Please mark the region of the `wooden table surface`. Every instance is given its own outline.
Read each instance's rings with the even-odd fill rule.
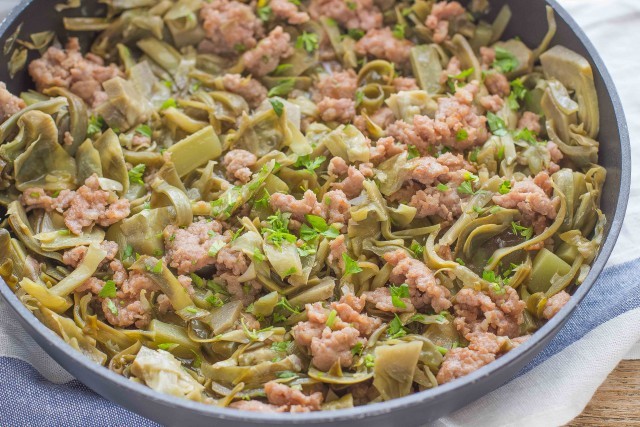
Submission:
[[[568,427],[599,426],[627,427],[640,426],[640,360],[628,360],[620,363],[598,390],[582,414],[570,423]],[[584,376],[589,374],[585,371]]]

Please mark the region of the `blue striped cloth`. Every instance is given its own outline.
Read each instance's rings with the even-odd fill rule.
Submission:
[[[29,364],[13,358],[0,357],[0,394],[3,400],[0,412],[0,425],[5,426],[54,427],[91,426],[125,426],[138,427],[159,425],[106,400],[75,380],[65,384],[54,384],[47,381]],[[640,268],[640,259],[619,265],[607,268],[589,293],[577,308],[565,326],[552,341],[548,347],[520,372],[518,376],[545,362],[548,358],[580,339],[590,331],[605,322],[631,309],[640,308],[640,284],[637,279]]]

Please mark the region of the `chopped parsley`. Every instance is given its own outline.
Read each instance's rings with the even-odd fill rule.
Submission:
[[[279,342],[273,342],[271,346],[271,350],[283,353],[284,352],[286,352],[288,348],[291,343],[291,341],[283,341]]]
[[[392,34],[396,39],[402,40],[405,39],[405,35],[406,25],[404,24],[397,24],[393,27]]]
[[[340,235],[340,231],[332,226],[329,226],[323,218],[317,215],[307,214],[305,217],[307,221],[311,226],[310,228],[305,224],[302,225],[300,233],[301,238],[306,241],[314,240],[319,234],[330,239],[335,239]]]
[[[152,134],[152,131],[149,125],[143,124],[141,124],[135,128],[135,132],[139,133],[140,134],[149,138],[151,138]]]
[[[456,139],[458,142],[467,140],[468,136],[468,131],[463,128],[456,133]]]
[[[509,193],[511,189],[511,182],[508,180],[504,180],[501,184],[498,191],[499,191],[499,193],[503,195]]]
[[[221,307],[224,305],[224,301],[218,296],[214,294],[211,294],[205,298],[205,301],[212,305],[214,307]]]
[[[96,134],[100,132],[101,132],[105,125],[105,123],[104,119],[100,116],[91,116],[89,120],[87,131],[88,136],[91,137]]]
[[[449,190],[449,188],[446,184],[440,183],[436,187],[438,191],[445,192]]]
[[[295,86],[295,80],[292,78],[285,78],[287,79],[282,79],[274,86],[268,91],[268,97],[281,96],[286,96],[292,91]]]
[[[314,33],[309,33],[303,30],[303,33],[297,38],[296,43],[296,48],[303,48],[309,53],[311,53],[318,49],[319,44],[319,40],[318,35]]]
[[[468,195],[473,195],[474,193],[473,187],[471,182],[469,181],[464,181],[458,186],[457,190],[459,194]]]
[[[447,84],[451,92],[455,93],[457,84],[465,82],[470,75],[474,73],[475,69],[473,68],[469,68],[464,70],[460,73],[456,75],[449,75],[447,79]]]
[[[507,129],[504,120],[499,117],[495,114],[491,112],[487,112],[487,120],[491,131],[494,135],[499,136],[504,136],[508,134]]]
[[[277,213],[268,217],[266,222],[270,223],[268,227],[263,227],[263,231],[266,231],[268,234],[266,239],[274,245],[279,248],[283,242],[295,243],[297,239],[296,236],[290,233],[288,227],[290,214],[284,214],[278,211]]]
[[[165,110],[168,108],[177,108],[178,106],[178,104],[175,99],[171,98],[170,98],[165,101],[164,101],[160,107],[161,110]]]
[[[363,349],[363,345],[362,342],[357,342],[351,349],[351,351],[352,355],[356,356],[361,354]]]
[[[356,261],[351,258],[345,251],[342,255],[342,257],[345,263],[344,273],[345,277],[347,275],[358,273],[362,271],[362,268],[359,267]]]
[[[405,283],[399,286],[390,286],[389,289],[391,295],[392,301],[393,306],[397,308],[402,308],[402,309],[406,308],[406,305],[402,299],[403,298],[410,298],[408,284]]]
[[[354,28],[348,30],[347,35],[351,38],[357,41],[358,40],[359,40],[365,35],[365,31],[361,29]]]
[[[425,247],[416,242],[413,242],[410,247],[410,249],[414,254],[416,258],[422,258],[424,253]]]
[[[226,244],[223,240],[215,240],[211,245],[208,250],[208,255],[214,258],[217,254]]]
[[[273,109],[278,117],[281,117],[284,110],[284,104],[280,101],[276,99],[270,99],[269,101],[272,106]]]
[[[58,230],[57,234],[63,236],[70,236],[71,234],[70,230],[66,229],[67,230]]]
[[[456,262],[460,265],[463,266],[465,266],[465,262],[460,258],[456,258],[455,261]]]
[[[147,270],[152,272],[153,273],[158,274],[162,272],[163,266],[162,260],[158,260],[156,264],[152,267],[147,266]]]
[[[263,189],[263,196],[258,199],[257,199],[253,202],[253,206],[257,208],[264,208],[264,209],[268,208],[269,204],[269,200],[270,196],[269,192],[265,189]]]
[[[331,310],[327,318],[326,322],[326,326],[330,327],[328,328],[333,328],[334,325],[337,318],[337,312],[334,308],[333,310]]]
[[[346,1],[347,8],[353,11],[357,9],[357,3],[353,1]]]
[[[261,7],[257,7],[257,14],[259,19],[264,22],[268,21],[271,17],[272,9],[270,6],[265,6]]]
[[[513,80],[510,84],[511,88],[511,92],[508,97],[507,101],[510,109],[517,111],[520,107],[520,101],[524,101],[527,96],[528,92],[526,88],[525,88],[521,79],[519,78]]]
[[[146,168],[146,164],[138,164],[132,168],[128,171],[128,175],[130,183],[135,184],[144,184],[144,181],[142,179],[144,173]]]
[[[400,318],[394,313],[394,319],[390,322],[387,330],[387,334],[390,339],[400,338],[406,335],[407,331],[402,322]]]
[[[125,260],[132,257],[133,255],[133,247],[130,245],[126,245],[122,253],[122,260]]]
[[[116,296],[116,285],[115,281],[111,280],[107,280],[102,288],[99,293],[98,296],[102,298],[115,298]]]
[[[360,106],[364,98],[364,94],[362,90],[356,90],[355,95],[355,106],[358,107]]]
[[[514,70],[518,67],[519,63],[517,59],[512,53],[505,49],[501,47],[495,47],[496,58],[493,63],[493,67],[504,73],[510,72]]]
[[[190,276],[194,285],[199,288],[204,288],[205,286],[204,281],[201,277],[194,273],[191,273]]]
[[[415,145],[408,145],[407,156],[407,160],[410,160],[414,158],[418,158],[420,157],[420,153]]]
[[[111,313],[115,316],[119,315],[118,314],[118,309],[116,305],[110,298],[106,299],[107,303],[107,307]]]
[[[305,168],[308,172],[312,173],[323,164],[326,160],[326,156],[319,156],[313,159],[311,159],[309,155],[305,155],[299,156],[293,166],[299,168]]]
[[[527,142],[533,145],[537,144],[536,133],[528,129],[529,128],[524,128],[514,133],[513,137],[517,140],[522,140]]]
[[[266,259],[265,255],[259,250],[261,249],[256,248],[253,253],[252,256],[252,258],[256,261],[262,262],[263,261]]]
[[[517,222],[513,222],[511,223],[513,234],[522,236],[523,237],[527,240],[531,239],[533,236],[533,228],[531,227],[526,227]]]

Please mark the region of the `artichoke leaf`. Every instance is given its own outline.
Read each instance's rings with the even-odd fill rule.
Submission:
[[[412,341],[410,342],[404,342],[394,345],[382,345],[375,348],[375,363],[373,373],[374,378],[373,385],[379,392],[384,401],[405,396],[410,393],[416,367],[423,347],[423,343],[419,341]]]

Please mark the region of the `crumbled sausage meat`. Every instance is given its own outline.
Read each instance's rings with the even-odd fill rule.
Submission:
[[[250,6],[239,1],[221,0],[214,0],[204,4],[200,11],[200,16],[203,21],[203,27],[207,37],[199,44],[199,51],[224,55],[233,55],[256,46],[258,38],[263,35],[262,23],[256,16]]]
[[[385,261],[394,266],[390,278],[391,282],[398,285],[405,283],[409,286],[409,290],[411,298],[411,303],[418,309],[428,306],[432,307],[436,312],[446,310],[451,307],[450,295],[450,291],[439,283],[433,272],[422,262],[409,256],[406,251],[400,249],[393,252],[386,253],[384,256]]]
[[[22,203],[27,209],[42,208],[48,211],[56,210],[63,213],[65,224],[73,234],[81,234],[84,228],[97,224],[104,227],[111,225],[127,217],[130,212],[128,199],[120,199],[112,192],[101,190],[97,176],[93,175],[86,180],[84,185],[75,191],[64,190],[55,198],[49,196],[40,188],[30,188],[26,190],[21,198]]]
[[[54,46],[49,47],[42,57],[33,61],[29,65],[29,73],[36,84],[37,91],[41,91],[54,86],[67,88],[72,92],[80,97],[89,105],[95,107],[107,98],[102,88],[102,83],[122,74],[115,64],[104,65],[103,59],[96,55],[89,53],[84,57],[80,51],[80,46],[77,38],[70,38],[65,50]]]
[[[425,25],[429,28],[434,31],[433,37],[434,43],[442,43],[448,38],[449,26],[449,20],[456,17],[464,14],[465,10],[459,2],[455,1],[450,2],[442,1],[434,4],[431,11],[426,20]]]
[[[226,153],[223,160],[223,165],[225,166],[227,178],[231,180],[236,180],[240,183],[246,183],[251,180],[252,172],[251,168],[255,166],[257,158],[254,154],[242,149],[234,149]]]
[[[225,74],[221,80],[225,90],[236,94],[244,98],[251,108],[257,108],[267,97],[268,90],[257,80],[250,78],[245,78],[238,74]]]
[[[288,0],[270,0],[269,5],[275,17],[285,20],[290,24],[295,25],[301,24],[310,20],[309,15],[305,12],[300,12],[297,7],[294,3]]]
[[[321,17],[327,17],[331,18],[348,29],[359,29],[368,30],[381,27],[383,22],[383,16],[373,0],[354,0],[349,4],[343,0],[312,0],[309,7],[309,13],[313,19],[318,19]]]
[[[545,307],[543,311],[543,317],[546,319],[550,319],[556,315],[564,306],[569,301],[571,296],[566,291],[562,291],[555,295],[554,295],[547,300]]]
[[[8,91],[4,82],[0,82],[0,123],[4,122],[11,116],[26,107],[25,102],[20,98],[15,96]]]
[[[394,37],[389,27],[385,27],[381,29],[374,29],[370,30],[357,42],[355,47],[356,53],[362,56],[369,55],[381,59],[385,59],[391,62],[401,65],[405,64],[409,58],[411,48],[413,44],[411,41]]]
[[[290,56],[293,52],[293,48],[289,45],[290,39],[290,35],[283,31],[282,27],[279,26],[274,29],[253,48],[242,55],[243,62],[248,71],[254,76],[259,77],[263,76],[276,69],[281,59]]]
[[[453,96],[438,98],[438,108],[433,119],[428,116],[415,115],[411,124],[398,120],[386,129],[389,135],[408,145],[415,145],[420,152],[426,155],[429,151],[429,147],[440,144],[459,150],[468,149],[485,142],[489,137],[486,125],[486,117],[476,113],[472,105],[473,100],[478,91],[478,82],[472,82],[462,88],[459,88]]]

